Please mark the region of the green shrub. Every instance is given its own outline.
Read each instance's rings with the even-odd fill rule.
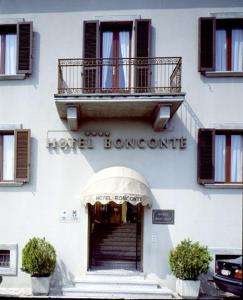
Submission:
[[[172,273],[178,278],[186,280],[196,280],[201,273],[207,272],[209,265],[209,263],[212,259],[208,251],[208,248],[201,245],[197,242],[193,243],[190,239],[184,239],[181,243],[177,245],[175,249],[170,251],[169,258],[169,263]]]
[[[54,271],[56,263],[56,253],[54,247],[48,242],[43,238],[37,238],[33,237],[35,238],[30,239],[25,246],[22,251],[22,266],[21,270],[27,273],[31,274],[31,276],[41,277],[48,276]]]

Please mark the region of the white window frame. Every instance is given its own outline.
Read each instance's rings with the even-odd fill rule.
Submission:
[[[18,255],[17,256],[18,250],[18,244],[0,244],[0,250],[9,250],[10,252],[10,266],[8,267],[0,267],[0,276],[16,276],[17,274],[17,265],[18,259],[17,261]]]
[[[0,133],[1,135],[4,131],[13,132],[14,134],[14,130],[18,129],[22,129],[23,128],[22,124],[0,124]],[[0,187],[3,186],[22,186],[23,184],[23,182],[17,182],[13,180],[14,181],[0,181]]]

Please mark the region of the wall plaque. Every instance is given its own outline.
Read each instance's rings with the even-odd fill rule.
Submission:
[[[175,211],[173,210],[159,210],[155,209],[157,210],[152,210],[152,224],[174,224],[174,217]]]

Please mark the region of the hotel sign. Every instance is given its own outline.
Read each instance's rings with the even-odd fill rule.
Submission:
[[[103,148],[108,150],[109,149],[142,149],[140,150],[147,149],[187,149],[187,139],[183,137],[175,137],[157,138],[153,137],[149,138],[140,137],[124,138],[111,138],[107,133],[104,137],[100,136],[102,140]],[[47,136],[47,140],[46,145],[48,149],[58,149],[56,148],[65,149],[95,149],[94,137],[92,136],[80,137],[82,138],[64,137],[56,138]]]
[[[155,224],[174,224],[174,210],[152,210],[152,223]]]

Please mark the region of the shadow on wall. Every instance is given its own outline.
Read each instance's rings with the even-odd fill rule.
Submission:
[[[168,274],[171,273],[169,268],[168,261],[169,252],[173,247],[172,241],[171,239],[171,235],[169,231],[169,225],[161,224],[152,224],[152,209],[145,208],[144,221],[145,224],[151,224],[153,225],[144,227],[144,253],[150,253],[150,260],[145,260],[144,265],[144,269],[150,272],[157,274],[160,278],[164,280],[168,280]],[[159,204],[157,199],[154,196],[152,200],[153,205],[153,209],[161,209],[161,205]]]
[[[199,278],[201,282],[200,285],[200,295],[205,295],[215,297],[222,297],[224,296],[224,292],[223,292],[217,288],[213,280],[209,280],[209,278],[213,278],[214,273],[213,270],[209,269],[210,270],[206,273],[208,274],[201,274]]]
[[[56,267],[54,272],[52,275],[50,284],[50,288],[52,293],[55,293],[55,295],[61,295],[62,293],[62,289],[63,287],[73,285],[72,280],[73,282],[74,277],[73,274],[68,271],[66,266],[62,260],[60,260],[56,265]]]
[[[73,149],[69,148],[65,149],[52,149],[48,151],[52,155],[61,155],[69,153],[75,155],[83,155],[93,171],[96,172],[104,168],[112,166],[126,166],[132,168],[145,176],[148,180],[151,188],[160,189],[195,189],[197,177],[196,173],[197,169],[196,163],[197,143],[197,135],[198,127],[204,127],[188,103],[185,103],[173,117],[169,124],[168,129],[161,132],[157,132],[153,131],[151,123],[142,121],[112,120],[98,121],[94,122],[90,121],[85,121],[81,124],[80,131],[76,132],[69,132],[69,137],[76,138],[85,137],[84,133],[91,130],[100,131],[110,131],[110,140],[123,139],[136,139],[143,138],[147,140],[154,138],[158,140],[165,138],[179,138],[183,137],[187,139],[187,149],[162,149],[159,147],[152,149],[148,147],[141,149],[137,147],[134,149],[115,149],[115,147],[106,150],[103,146],[103,138],[97,136],[91,138],[94,142],[94,149],[86,149],[80,150],[79,148]],[[57,133],[53,133],[52,137],[57,137]],[[68,130],[67,122],[64,123]]]

